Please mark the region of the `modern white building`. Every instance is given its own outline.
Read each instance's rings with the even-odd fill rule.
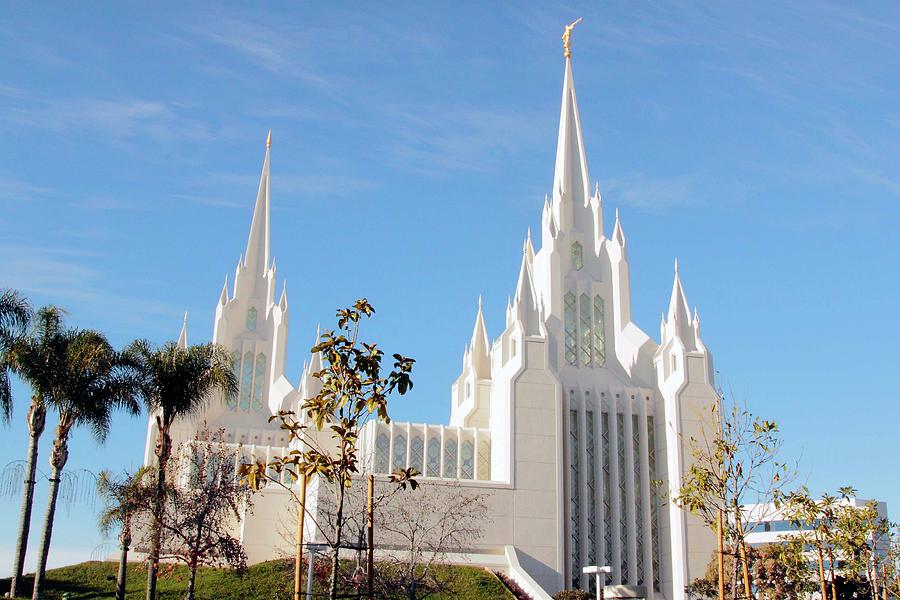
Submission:
[[[752,504],[743,507],[744,515],[749,533],[746,538],[748,544],[756,547],[774,543],[781,543],[793,537],[801,535],[811,530],[809,526],[799,526],[786,516],[783,511],[773,504]],[[888,519],[888,511],[886,502],[860,499],[856,498],[840,498],[836,501],[839,505],[850,506],[857,509],[867,508],[870,502],[874,502],[875,509],[880,519]]]
[[[368,425],[361,440],[367,464],[378,474],[409,465],[422,472],[425,484],[459,480],[466,488],[490,493],[490,513],[484,537],[459,551],[465,560],[505,570],[537,599],[562,589],[590,585],[581,568],[596,564],[612,566],[610,596],[674,600],[685,598],[684,585],[703,573],[715,544],[713,534],[697,519],[661,499],[666,494],[651,483],[659,479],[674,493],[691,457],[682,442],[708,426],[709,407],[716,401],[711,355],[701,339],[699,317],[689,307],[676,264],[672,290],[656,341],[632,322],[628,244],[617,210],[613,232],[604,231],[604,205],[598,186],[590,180],[571,63],[566,52],[556,158],[550,194],[543,201],[541,229],[534,244],[530,231],[524,242],[518,277],[499,336],[490,338],[479,301],[471,341],[463,351],[462,370],[450,388],[451,416],[448,424],[398,423]],[[270,148],[268,142],[246,250],[238,262],[231,286],[227,278],[218,297],[212,340],[231,348],[241,387],[236,402],[213,402],[202,417],[176,426],[175,441],[190,441],[201,423],[226,432],[227,440],[259,460],[286,453],[287,436],[267,419],[278,411],[297,410],[299,400],[315,395],[320,357],[310,356],[297,386],[285,377],[285,354],[290,310],[285,290],[277,291],[275,266],[270,253]],[[276,533],[276,521],[289,497],[282,490],[266,489],[240,527],[251,562],[274,558],[283,543]],[[156,422],[150,419],[145,460],[152,461]]]

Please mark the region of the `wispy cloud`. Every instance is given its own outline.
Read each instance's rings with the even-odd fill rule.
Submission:
[[[689,204],[695,201],[697,175],[688,174],[665,178],[651,178],[641,174],[608,178],[603,186],[604,200],[628,205],[650,212],[662,212],[672,207]]]
[[[8,174],[0,173],[0,202],[13,202],[30,201],[43,198],[53,192],[50,188],[33,184]]]

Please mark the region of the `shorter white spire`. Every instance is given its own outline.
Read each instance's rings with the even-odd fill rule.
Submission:
[[[527,230],[527,234],[526,239],[523,246],[523,251],[529,263],[529,264],[533,264],[535,254],[532,242],[531,235],[531,231],[530,226]]]
[[[536,295],[530,268],[527,258],[523,255],[514,303],[513,311],[515,318],[520,324],[525,335],[541,335],[540,315],[538,309]]]
[[[621,224],[618,207],[615,214],[615,225],[613,233],[613,239],[620,247],[625,248],[626,242],[624,232]]]
[[[489,341],[483,314],[482,297],[479,295],[475,324],[467,355],[468,361],[477,378],[482,379],[487,379],[491,378],[491,369],[489,345]]]
[[[188,345],[187,336],[187,332],[188,312],[185,310],[182,326],[177,343],[177,346],[182,349],[187,349]]]
[[[228,279],[227,275],[226,275],[222,290],[220,296],[219,301],[220,305],[224,306],[228,301],[228,289],[227,291],[228,283]]]

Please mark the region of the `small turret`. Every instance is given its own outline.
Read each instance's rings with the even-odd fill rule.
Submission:
[[[517,287],[514,301],[513,312],[516,321],[520,323],[524,335],[542,335],[541,319],[536,297],[531,270],[527,257],[523,255]]]
[[[482,299],[479,295],[477,312],[475,323],[467,357],[473,371],[477,379],[491,379],[490,345],[484,320],[483,313]]]
[[[182,349],[187,349],[188,345],[187,336],[187,331],[188,313],[189,312],[185,311],[182,326],[177,343],[178,347]]]

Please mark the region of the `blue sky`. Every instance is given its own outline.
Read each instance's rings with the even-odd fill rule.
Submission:
[[[799,461],[802,478],[817,492],[846,484],[900,507],[900,484],[888,469],[897,455],[898,292],[896,235],[900,219],[900,10],[895,3],[720,3],[610,2],[550,6],[545,3],[419,3],[392,10],[376,5],[321,9],[311,3],[268,3],[265,10],[239,3],[186,7],[174,4],[73,6],[8,1],[0,34],[0,284],[69,309],[71,324],[102,329],[119,345],[141,336],[159,342],[177,337],[183,310],[189,310],[191,342],[209,340],[216,300],[246,241],[267,129],[272,128],[272,251],[287,285],[292,313],[288,372],[295,383],[318,323],[330,323],[334,308],[365,294],[379,311],[367,332],[385,348],[418,358],[414,392],[391,409],[397,419],[442,422],[449,416],[449,389],[474,320],[477,296],[483,292],[489,333],[500,333],[507,296],[513,292],[525,230],[539,230],[540,207],[551,185],[563,67],[559,36],[566,21],[585,16],[574,36],[574,69],[592,179],[599,180],[609,222],[619,207],[629,245],[634,320],[654,337],[671,288],[673,259],[678,256],[689,301],[699,306],[705,341],[714,354],[721,383],[759,414],[782,425],[785,458]],[[105,447],[76,430],[69,464],[72,469],[134,468],[144,452],[145,419],[118,416]],[[75,506],[58,517],[50,563],[87,559],[101,542],[89,507]],[[18,386],[12,426],[1,428],[0,465],[24,458],[26,389]],[[0,576],[9,575],[19,498],[0,498]],[[44,517],[45,487],[38,488],[34,523]],[[41,446],[40,467],[45,470],[49,433]]]

